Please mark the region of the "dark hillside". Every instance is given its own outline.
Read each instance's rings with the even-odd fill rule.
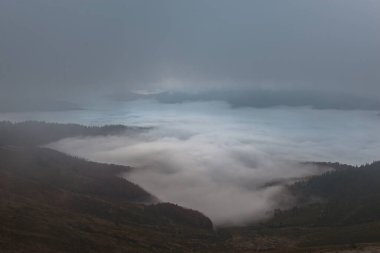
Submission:
[[[82,159],[71,157],[56,151],[44,148],[26,148],[10,146],[0,147],[0,173],[4,174],[3,179],[7,176],[13,178],[17,181],[17,179],[27,180],[30,182],[48,187],[61,188],[77,193],[82,194],[101,196],[133,202],[148,202],[154,200],[154,197],[137,185],[117,176],[123,172],[127,172],[130,168],[125,166],[102,164],[86,161]],[[20,185],[21,189],[25,187]]]
[[[92,126],[84,126],[77,124],[66,124],[50,123],[34,121],[30,121],[15,123],[4,121],[0,123],[0,146],[8,145],[25,146],[33,146],[47,144],[65,138],[79,136],[97,136],[106,135],[129,134],[140,132],[148,129],[148,128],[126,127],[128,126],[120,125]]]
[[[294,209],[284,212],[278,212],[276,219],[282,219],[282,224],[295,225],[300,224],[314,226],[339,225],[348,225],[376,221],[380,221],[380,162],[373,163],[357,167],[339,165],[338,169],[311,178],[294,184],[291,188],[292,191],[298,199],[298,204]]]
[[[298,201],[296,206],[289,210],[277,210],[274,217],[268,221],[260,225],[253,228],[254,232],[258,230],[267,235],[281,235],[293,240],[297,240],[299,245],[323,245],[380,242],[380,161],[358,167],[333,163],[323,163],[323,165],[328,165],[336,169],[318,176],[314,176],[294,184],[289,187]]]
[[[139,186],[119,177],[120,173],[127,173],[131,167],[97,163],[66,155],[56,151],[38,146],[64,138],[75,136],[87,136],[131,134],[146,130],[145,128],[132,128],[120,125],[97,127],[89,127],[73,124],[58,124],[31,121],[19,123],[0,122],[0,252],[143,252],[190,252],[197,249],[205,250],[216,246],[217,237],[213,231],[211,221],[201,213],[168,203],[155,204],[158,200]]]
[[[67,156],[51,150],[42,148],[27,148],[1,147],[0,152],[0,246],[1,252],[189,252],[193,249],[211,247],[216,240],[211,221],[200,213],[171,204],[144,205],[138,203],[152,201],[154,197],[136,185],[116,176],[118,173],[128,170],[128,167],[101,164]]]

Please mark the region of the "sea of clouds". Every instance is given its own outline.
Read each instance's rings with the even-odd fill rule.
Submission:
[[[380,143],[380,118],[375,111],[316,110],[308,108],[292,108],[288,107],[259,109],[251,108],[232,108],[221,102],[205,102],[174,104],[162,104],[152,101],[136,101],[106,108],[79,112],[69,115],[45,114],[35,114],[33,119],[44,119],[50,121],[68,121],[96,125],[118,123],[136,126],[153,126],[151,130],[132,135],[128,134],[116,136],[82,137],[64,139],[48,145],[54,149],[92,160],[134,166],[135,170],[123,176],[143,187],[163,201],[167,201],[199,210],[209,216],[217,225],[230,224],[239,225],[269,217],[276,208],[289,208],[295,200],[287,193],[285,185],[298,178],[320,173],[323,169],[300,163],[304,161],[336,161],[353,164],[359,164],[379,159]],[[0,115],[19,121],[22,115]]]

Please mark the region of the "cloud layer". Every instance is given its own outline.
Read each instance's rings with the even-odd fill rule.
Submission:
[[[299,89],[358,93],[379,98],[379,84],[380,34],[378,30],[380,22],[380,3],[373,0],[317,0],[311,1],[287,0],[278,2],[268,1],[227,0],[189,1],[164,0],[160,1],[120,0],[105,1],[101,0],[85,1],[5,0],[0,2],[0,93],[17,98],[23,93],[38,99],[48,95],[68,99],[138,89],[188,90],[233,89],[284,89],[295,90]]]
[[[111,119],[120,123],[117,119],[144,126],[155,125],[153,130],[139,135],[89,138],[75,138],[65,139],[51,145],[55,149],[93,160],[135,166],[136,170],[125,176],[132,181],[138,183],[164,201],[168,201],[199,210],[211,217],[216,224],[232,223],[239,224],[249,221],[256,221],[269,216],[277,207],[286,208],[292,204],[292,199],[285,193],[283,185],[295,178],[320,173],[318,169],[312,166],[300,165],[297,161],[338,161],[352,163],[368,162],[379,158],[380,140],[378,126],[380,119],[375,112],[298,109],[281,108],[273,109],[232,109],[222,103],[189,103],[177,105],[165,105],[149,102],[136,102],[129,104],[128,113],[115,112],[118,116]]]
[[[139,184],[149,191],[156,195],[163,201],[170,201],[191,208],[197,209],[208,215],[218,224],[228,223],[239,224],[243,222],[258,220],[269,216],[273,210],[281,204],[284,209],[291,204],[291,199],[284,191],[284,187],[280,184],[272,186],[266,185],[275,182],[290,180],[296,177],[310,175],[316,172],[316,168],[303,166],[294,162],[273,158],[268,154],[256,149],[253,145],[243,143],[239,141],[224,140],[223,137],[209,136],[200,134],[184,138],[177,136],[165,137],[156,132],[152,132],[147,135],[135,137],[126,136],[79,139],[66,139],[52,145],[56,149],[100,161],[110,162],[135,166],[136,170],[129,174],[125,175],[128,179]]]

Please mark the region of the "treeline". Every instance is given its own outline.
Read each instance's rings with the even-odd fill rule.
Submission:
[[[107,125],[99,127],[100,126],[85,126],[77,124],[63,124],[34,121],[27,121],[18,123],[14,123],[7,121],[2,121],[0,124],[0,146],[11,145],[20,146],[33,146],[46,144],[64,138],[78,136],[91,136],[112,135],[116,135],[126,133],[131,133],[139,131],[147,130],[147,128],[129,127],[122,125]]]
[[[268,223],[277,226],[343,226],[362,223],[380,221],[380,162],[373,162],[373,163],[360,166],[354,166],[331,163],[328,165],[335,169],[321,175],[312,177],[299,182],[290,187],[291,192],[296,196],[297,204],[293,209],[285,211],[277,211],[274,218]]]

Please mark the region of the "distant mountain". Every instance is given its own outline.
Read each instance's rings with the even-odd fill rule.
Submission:
[[[67,137],[86,136],[114,135],[121,134],[131,134],[147,130],[150,128],[134,127],[129,127],[122,125],[106,125],[101,127],[93,126],[86,126],[75,124],[64,124],[50,123],[35,121],[30,121],[15,123],[7,121],[2,121],[0,124],[0,146],[2,145],[33,146],[47,144]]]
[[[245,107],[262,108],[268,108],[281,106],[298,107],[310,107],[318,109],[356,110],[380,110],[380,100],[375,98],[363,97],[354,94],[331,92],[325,92],[309,90],[256,90],[214,90],[189,93],[191,92],[166,91],[150,93],[135,93],[131,92],[125,93],[116,93],[109,96],[112,100],[127,101],[141,99],[154,99],[162,103],[174,104],[178,103],[193,102],[222,101],[229,104],[235,108]]]

